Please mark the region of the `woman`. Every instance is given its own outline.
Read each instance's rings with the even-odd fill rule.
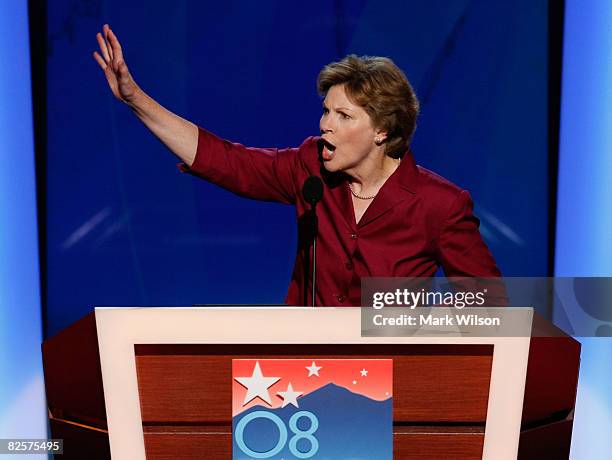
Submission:
[[[249,148],[222,140],[162,107],[140,89],[131,76],[124,60],[120,43],[111,29],[105,24],[102,34],[96,34],[101,53],[94,52],[94,57],[104,72],[113,95],[129,106],[140,120],[176,155],[183,161],[182,170],[199,176],[242,196],[296,205],[298,221],[298,251],[286,302],[290,305],[310,305],[309,269],[312,235],[308,224],[309,208],[301,193],[303,182],[312,175],[320,176],[324,183],[323,198],[318,205],[317,274],[316,304],[329,306],[360,305],[360,278],[365,277],[430,277],[442,266],[447,276],[498,277],[500,273],[478,230],[479,221],[472,213],[473,204],[467,192],[429,171],[416,165],[409,148],[418,113],[418,100],[401,70],[387,58],[351,56],[323,68],[318,78],[318,88],[323,98],[323,112],[320,122],[321,137],[309,137],[299,148],[282,150]]]

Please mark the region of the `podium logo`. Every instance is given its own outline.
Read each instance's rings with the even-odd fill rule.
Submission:
[[[392,359],[316,359],[233,359],[232,372],[233,458],[237,460],[266,459],[351,458],[356,460],[377,458],[381,460],[392,459]]]

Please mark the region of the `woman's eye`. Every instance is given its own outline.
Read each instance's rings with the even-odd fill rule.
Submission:
[[[329,113],[329,109],[325,108],[323,108],[323,114],[327,114]]]
[[[345,113],[341,112],[340,113],[341,117],[344,119],[350,119],[351,117]]]

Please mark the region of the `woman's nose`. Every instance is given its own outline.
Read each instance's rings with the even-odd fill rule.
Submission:
[[[323,119],[322,119],[320,123],[320,128],[321,134],[324,134],[333,132],[333,131],[332,127],[327,118]]]

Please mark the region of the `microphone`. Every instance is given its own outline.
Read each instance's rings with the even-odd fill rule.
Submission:
[[[314,175],[307,178],[303,185],[302,192],[305,200],[314,208],[318,202],[322,199],[323,191],[323,182],[318,176],[314,176]]]
[[[323,181],[317,176],[314,175],[307,178],[303,185],[302,192],[305,201],[311,205],[311,209],[310,211],[312,218],[313,244],[312,267],[312,307],[316,306],[315,294],[316,280],[316,245],[318,230],[318,221],[316,213],[316,206],[319,201],[321,201],[323,194]]]

